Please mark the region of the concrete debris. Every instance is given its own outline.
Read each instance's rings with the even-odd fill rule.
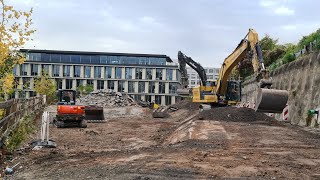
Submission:
[[[96,90],[87,95],[80,96],[77,101],[78,104],[87,106],[89,105],[93,105],[103,107],[122,107],[136,105],[136,104],[135,100],[128,95],[127,94],[123,94],[119,92],[115,92],[111,90]]]

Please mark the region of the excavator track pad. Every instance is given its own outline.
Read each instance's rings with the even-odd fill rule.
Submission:
[[[257,98],[255,111],[257,112],[276,113],[282,113],[283,109],[286,107],[288,99],[288,91],[284,90],[271,89],[263,88],[258,88],[257,93]]]

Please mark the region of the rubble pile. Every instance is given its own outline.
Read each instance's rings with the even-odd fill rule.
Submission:
[[[77,103],[83,105],[92,105],[106,107],[121,107],[135,105],[136,103],[129,95],[120,93],[121,92],[115,92],[111,90],[96,90],[87,95],[81,96],[78,98]]]

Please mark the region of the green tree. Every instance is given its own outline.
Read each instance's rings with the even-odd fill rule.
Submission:
[[[273,50],[276,46],[278,42],[278,39],[274,39],[269,36],[271,35],[266,34],[265,37],[263,37],[260,41],[260,43],[262,51],[268,51]]]
[[[94,91],[94,89],[93,85],[89,85],[83,86],[85,85],[81,85],[77,87],[77,91],[79,91],[81,95],[85,95],[90,93]]]
[[[53,102],[54,99],[56,94],[56,84],[54,80],[50,78],[47,74],[43,74],[39,79],[35,80],[34,85],[35,85],[34,88],[36,92],[42,95],[46,95],[47,99],[48,104],[49,103]]]

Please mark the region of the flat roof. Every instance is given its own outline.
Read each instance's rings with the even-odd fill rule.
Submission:
[[[144,54],[128,53],[124,53],[106,52],[98,52],[80,51],[73,51],[55,50],[49,50],[31,49],[20,49],[20,52],[37,53],[42,53],[59,54],[63,54],[82,55],[100,55],[121,56],[141,57],[150,57],[161,58],[165,58],[167,62],[173,62],[171,58],[170,57],[166,55],[154,54]]]

